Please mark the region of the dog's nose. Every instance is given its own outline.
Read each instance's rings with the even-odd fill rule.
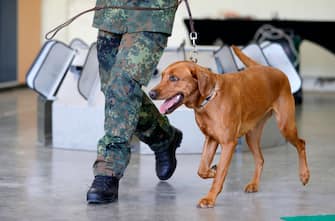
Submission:
[[[152,91],[149,91],[149,95],[151,99],[156,99],[158,95],[158,92],[154,90],[150,90]]]

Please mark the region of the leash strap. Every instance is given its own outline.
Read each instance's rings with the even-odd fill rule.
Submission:
[[[182,1],[184,1],[186,5],[187,10],[189,17],[190,32],[189,37],[192,44],[193,49],[190,54],[190,60],[194,62],[195,63],[197,63],[198,59],[197,60],[198,49],[197,51],[196,41],[198,37],[197,32],[195,31],[193,18],[191,12],[190,6],[188,2],[188,0],[178,0],[177,4],[172,6],[162,8],[154,7],[143,7],[121,6],[97,6],[86,10],[81,12],[59,25],[52,29],[48,32],[44,36],[46,40],[52,40],[56,35],[59,31],[68,26],[74,21],[81,16],[88,13],[93,11],[97,11],[105,9],[115,9],[134,10],[151,11],[155,11],[166,10],[174,8],[178,8]]]
[[[79,17],[85,14],[93,11],[97,11],[105,9],[116,9],[133,10],[152,11],[157,11],[166,10],[178,7],[182,1],[186,1],[184,0],[178,0],[177,4],[176,4],[172,6],[162,8],[154,7],[146,7],[126,6],[97,6],[81,12],[69,19],[65,22],[55,27],[45,34],[45,38],[46,40],[50,40],[53,39],[58,32],[65,27],[69,25],[75,20]]]
[[[60,30],[69,25],[75,20],[79,17],[89,12],[95,11],[100,9],[97,8],[99,7],[96,7],[89,9],[82,12],[76,15],[65,22],[59,25],[52,29],[48,32],[44,36],[46,40],[52,40]]]

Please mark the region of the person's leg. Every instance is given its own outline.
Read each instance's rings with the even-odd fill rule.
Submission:
[[[155,152],[156,158],[156,174],[160,179],[165,180],[171,177],[176,167],[176,161],[175,154],[176,148],[180,145],[182,137],[182,133],[178,130],[170,125],[167,117],[160,114],[156,107],[144,92],[142,90],[142,101],[139,113],[138,123],[134,134],[143,142],[149,145],[151,149]],[[127,70],[132,79],[133,79],[141,85],[147,85],[151,78],[153,73],[154,72],[166,46],[168,37],[165,33],[142,32],[138,33],[124,34],[120,46],[120,50],[117,57],[126,58],[115,62],[113,69]]]
[[[175,156],[176,148],[180,145],[182,138],[182,132],[170,125],[167,117],[160,114],[156,107],[148,97],[144,94],[138,123],[135,134],[140,140],[148,145],[154,151],[156,158],[156,174],[160,180],[166,180],[170,178],[173,174],[175,170],[177,162]]]
[[[94,172],[96,176],[109,177],[115,177],[117,180],[121,178],[129,162],[130,156],[130,141],[137,128],[139,120],[141,117],[143,103],[149,102],[150,109],[157,112],[157,116],[151,116],[151,124],[148,120],[149,125],[154,125],[152,135],[160,137],[164,139],[164,141],[159,140],[160,143],[147,141],[155,152],[160,151],[159,159],[166,159],[157,166],[163,166],[164,171],[173,172],[175,167],[175,150],[180,143],[181,139],[181,132],[178,131],[178,137],[175,129],[170,126],[166,118],[159,114],[155,107],[141,89],[141,86],[147,84],[150,79],[152,74],[156,67],[166,44],[167,36],[163,34],[158,34],[144,32],[123,34],[117,51],[115,51],[107,36],[107,40],[98,40],[98,54],[100,70],[100,74],[102,82],[102,90],[105,95],[105,135],[98,141],[98,156],[94,166]],[[96,202],[111,202],[108,196],[106,201],[104,192],[97,197],[89,190],[87,198],[89,202],[95,202],[92,198],[98,198],[103,195],[102,200],[98,199]],[[161,130],[157,130],[158,126],[162,126]]]
[[[156,107],[144,92],[142,90],[137,92],[141,93],[142,101],[137,117],[138,123],[132,122],[131,126],[137,125],[136,130],[132,130],[138,138],[143,142],[149,145],[151,149],[155,152],[156,158],[156,174],[160,179],[165,180],[171,177],[176,167],[176,161],[175,154],[176,148],[180,145],[182,137],[182,133],[178,130],[170,125],[167,117],[160,114]],[[113,70],[128,70],[125,74],[129,74],[134,81],[138,82],[140,86],[148,84],[154,72],[166,46],[168,37],[166,34],[149,32],[141,32],[137,33],[124,34],[120,44],[120,49]],[[131,132],[130,126],[128,132]],[[118,58],[126,58],[118,60]],[[133,133],[129,133],[130,137]]]
[[[119,54],[120,43],[122,39],[122,35],[100,31],[97,42],[97,52],[99,64],[99,71],[101,82],[101,89],[105,97],[105,118],[104,125],[105,135],[98,141],[97,154],[97,159],[94,165],[94,175],[110,176],[114,176],[120,179],[129,161],[130,157],[129,135],[127,136],[133,130],[129,118],[130,114],[127,112],[135,112],[139,109],[141,97],[139,97],[135,94],[128,93],[129,88],[133,88],[136,87],[136,82],[129,78],[127,74],[123,74],[119,70],[114,68],[115,64],[119,58],[118,52]]]
[[[113,172],[107,168],[107,162],[111,157],[113,150],[116,149],[113,145],[109,145],[110,141],[108,137],[104,136],[98,141],[97,154],[97,158],[94,164],[94,173],[95,177],[93,182],[90,188],[87,193],[87,199],[88,203],[106,203],[116,201],[118,197],[118,190],[119,178],[113,176]],[[101,84],[101,91],[106,95],[108,93],[109,83],[112,68],[115,62],[115,58],[118,50],[122,35],[100,31],[99,32],[97,42],[97,53],[99,64],[99,72]],[[127,149],[122,151],[121,152],[121,148],[117,155],[125,155],[123,159],[129,158],[127,153]],[[109,106],[107,101],[105,104],[105,114],[108,113]],[[106,122],[105,125],[106,128]]]
[[[102,84],[102,88],[105,96],[105,135],[98,141],[98,157],[94,167],[95,175],[114,176],[120,179],[123,175],[129,161],[130,155],[130,141],[135,132],[139,120],[144,93],[141,89],[141,86],[149,81],[153,72],[154,71],[164,49],[167,38],[164,34],[157,34],[145,32],[140,32],[136,33],[129,33],[123,34],[120,40],[117,53],[114,57],[114,61],[111,70],[106,70],[102,67],[105,59],[111,60],[111,54],[109,49],[98,53],[100,68],[100,74],[106,72],[107,74]],[[157,121],[154,117],[150,121]],[[112,47],[108,45],[105,47]]]

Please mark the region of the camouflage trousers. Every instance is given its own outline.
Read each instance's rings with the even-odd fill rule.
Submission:
[[[104,125],[105,135],[98,141],[97,152],[97,158],[93,166],[95,175],[115,176],[121,179],[130,159],[130,142],[134,134],[143,142],[149,145],[154,152],[165,150],[173,137],[174,130],[170,125],[168,119],[160,113],[145,93],[142,91],[141,86],[148,83],[156,67],[166,45],[168,36],[161,33],[144,32],[120,34],[108,33],[103,31],[99,31],[97,42],[97,49],[101,82],[101,89],[105,96],[105,118]]]

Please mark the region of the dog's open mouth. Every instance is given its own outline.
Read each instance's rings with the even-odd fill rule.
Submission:
[[[169,114],[171,113],[177,108],[181,105],[184,97],[182,93],[181,95],[180,93],[172,97],[164,101],[164,102],[160,107],[160,113],[165,114]]]

